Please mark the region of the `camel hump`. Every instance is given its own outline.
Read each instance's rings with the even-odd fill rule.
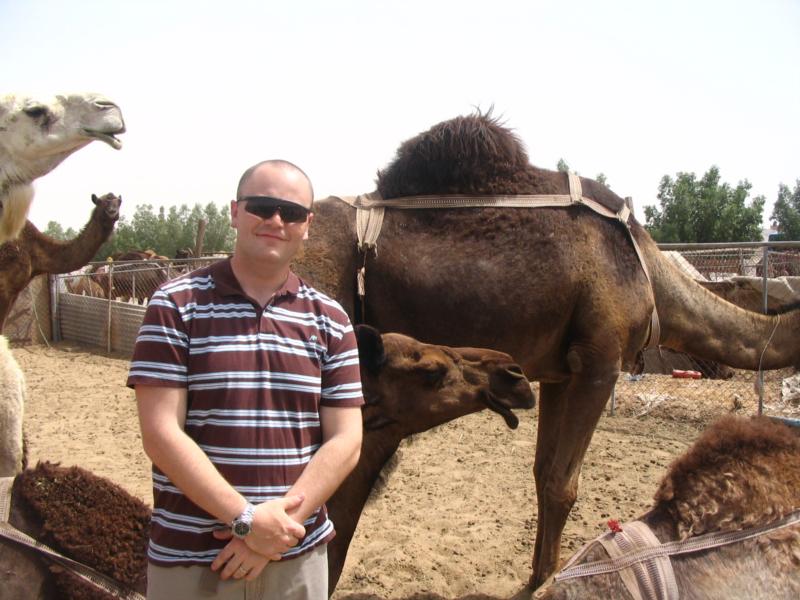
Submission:
[[[516,195],[570,195],[570,187],[566,173],[537,168],[531,164],[524,145],[517,135],[489,113],[477,113],[444,121],[402,143],[389,166],[378,172],[377,188],[383,200],[422,195],[466,195],[489,196]],[[577,178],[583,196],[594,200],[617,215],[628,203],[605,186],[591,179]]]

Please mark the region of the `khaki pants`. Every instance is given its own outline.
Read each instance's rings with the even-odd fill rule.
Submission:
[[[224,581],[220,580],[218,573],[211,571],[210,566],[186,566],[164,567],[148,564],[147,600],[191,600],[196,599],[235,600],[328,600],[328,578],[327,545],[323,544],[312,551],[290,560],[270,562],[257,579],[251,582],[231,579]]]

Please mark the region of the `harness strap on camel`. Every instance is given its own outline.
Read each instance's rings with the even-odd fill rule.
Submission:
[[[657,595],[673,592],[670,581],[676,581],[668,556],[693,553],[747,540],[784,528],[800,525],[800,509],[781,519],[761,526],[735,531],[709,533],[684,540],[660,543],[653,533],[643,534],[644,529],[650,529],[646,524],[636,521],[624,524],[619,532],[609,532],[586,544],[574,555],[553,579],[558,582],[575,578],[618,572],[629,591],[635,599],[650,600],[670,600],[679,598],[677,586],[674,590],[675,595]],[[577,565],[595,543],[601,543],[612,558]],[[629,549],[624,549],[631,544],[629,535],[618,545],[624,552],[619,552],[614,541],[609,544],[608,539],[625,534],[633,527],[633,537],[640,539]],[[633,584],[623,572],[636,565],[641,567],[632,571],[637,576]],[[653,561],[664,557],[668,565],[668,572],[664,571],[664,562],[655,567]],[[650,540],[648,544],[638,546],[646,538]],[[646,595],[637,595],[641,589]]]
[[[10,514],[11,502],[11,494],[14,478],[10,477],[0,478],[0,536],[34,550],[64,567],[85,581],[115,597],[127,600],[145,600],[144,596],[133,590],[123,587],[115,580],[92,568],[65,556],[14,527],[8,522]]]
[[[569,194],[509,195],[493,196],[437,195],[409,196],[384,200],[377,191],[356,196],[333,196],[356,208],[356,227],[358,248],[365,255],[363,264],[357,273],[358,293],[363,307],[366,293],[365,282],[366,254],[370,251],[377,253],[377,241],[381,230],[385,208],[406,209],[436,209],[459,208],[500,207],[522,208],[567,207],[574,205],[583,205],[604,217],[618,220],[624,225],[648,282],[652,289],[652,281],[641,251],[633,235],[628,222],[631,210],[627,203],[622,203],[620,207],[609,206],[583,195],[580,179],[575,173],[568,172]],[[646,348],[658,347],[660,335],[660,326],[657,311],[654,305]]]

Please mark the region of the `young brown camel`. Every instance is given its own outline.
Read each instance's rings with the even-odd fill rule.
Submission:
[[[484,349],[454,348],[422,344],[412,338],[395,334],[381,336],[372,328],[360,325],[357,330],[363,384],[366,404],[362,412],[364,429],[360,459],[356,467],[327,504],[338,535],[328,547],[329,593],[333,593],[342,571],[349,545],[368,497],[383,467],[394,454],[403,439],[459,417],[488,408],[502,416],[510,428],[517,428],[518,421],[509,408],[532,408],[534,401],[530,386],[518,366],[505,354]]]
[[[23,229],[34,193],[32,182],[37,178],[47,174],[71,154],[95,140],[101,140],[116,149],[121,148],[121,142],[115,137],[126,130],[119,106],[99,94],[83,94],[60,95],[47,99],[13,95],[0,96],[0,243],[16,238]]]
[[[673,463],[656,493],[654,507],[638,519],[648,525],[660,541],[689,540],[696,536],[713,532],[730,532],[766,525],[800,510],[800,437],[797,432],[766,417],[746,419],[731,416],[721,419],[702,434],[690,450]],[[685,600],[713,598],[745,598],[749,600],[794,599],[800,597],[800,521],[791,526],[753,539],[699,552],[670,556],[679,597]],[[541,600],[569,600],[583,598],[632,598],[620,577],[619,572],[560,581],[544,587]],[[599,543],[593,542],[584,556],[575,561],[576,565],[607,559],[608,555]]]
[[[532,408],[535,399],[519,365],[507,355],[493,350],[432,346],[398,334],[379,335],[373,328],[356,327],[366,403],[362,411],[365,430],[361,458],[353,473],[327,504],[338,534],[328,546],[330,576],[334,586],[338,579],[363,506],[379,471],[404,437],[485,408],[498,412],[512,428],[518,423],[511,408]],[[66,468],[42,464],[18,476],[13,487],[11,524],[56,549],[143,593],[145,587],[147,530],[150,510],[113,484],[76,467]],[[49,568],[37,555],[0,537],[0,600],[28,598],[81,600],[107,598],[70,574]]]
[[[0,330],[18,295],[34,277],[44,273],[58,274],[71,272],[80,268],[88,263],[110,236],[119,217],[121,198],[109,193],[99,197],[92,195],[92,201],[95,205],[88,222],[76,237],[67,241],[56,240],[40,232],[33,224],[28,221],[17,239],[0,245]]]
[[[601,216],[582,204],[542,208],[468,208],[429,210],[386,209],[376,252],[359,253],[356,244],[356,210],[335,196],[315,203],[315,230],[295,268],[318,287],[341,302],[355,320],[450,346],[488,346],[509,353],[522,364],[527,377],[542,384],[534,471],[538,508],[531,586],[536,587],[558,566],[561,534],[577,495],[580,469],[595,427],[621,370],[632,370],[649,337],[652,311],[658,309],[662,345],[737,368],[773,369],[800,364],[800,312],[794,310],[779,317],[753,314],[731,304],[704,289],[665,259],[645,229],[631,216],[626,223],[641,250],[653,284],[649,282],[623,222]],[[568,175],[533,167],[519,139],[487,115],[471,115],[444,122],[402,144],[393,163],[378,174],[377,188],[383,198],[393,199],[414,194],[569,194]],[[625,202],[603,185],[581,177],[583,195],[620,208]],[[366,266],[364,310],[356,297],[356,270]]]

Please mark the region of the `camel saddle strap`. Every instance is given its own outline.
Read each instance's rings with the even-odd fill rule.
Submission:
[[[661,543],[652,533],[643,533],[644,529],[649,529],[646,524],[636,521],[624,524],[619,532],[608,533],[587,544],[572,557],[554,578],[556,582],[577,578],[619,572],[631,594],[635,592],[622,573],[634,565],[644,565],[639,573],[647,571],[649,575],[656,575],[651,580],[657,583],[658,587],[643,588],[645,592],[672,593],[672,582],[675,576],[663,569],[660,564],[657,569],[648,562],[654,559],[665,558],[674,555],[690,554],[756,538],[771,532],[800,525],[800,510],[791,513],[780,519],[763,525],[740,530],[708,533],[686,539]],[[649,539],[648,543],[622,551],[606,543],[606,539],[626,534],[632,526],[633,538],[641,540]],[[578,564],[595,543],[601,543],[610,555],[610,559]],[[631,543],[639,543],[629,541],[629,535],[617,547],[622,548]],[[656,595],[643,598],[678,598],[680,596],[664,596]],[[660,583],[656,580],[659,576],[664,578]],[[634,599],[643,597],[634,595]],[[634,587],[639,588],[638,582]]]
[[[133,590],[123,587],[115,580],[85,565],[67,557],[12,526],[9,522],[11,503],[11,494],[14,478],[10,477],[0,478],[0,536],[34,550],[66,568],[85,581],[115,597],[127,600],[145,600],[144,596]]]
[[[652,281],[641,251],[628,222],[631,212],[630,206],[624,201],[617,204],[603,203],[583,195],[580,177],[574,173],[568,171],[569,194],[515,195],[490,196],[438,195],[409,196],[384,200],[377,191],[356,196],[333,196],[356,208],[356,230],[359,250],[366,254],[370,250],[377,253],[377,241],[381,230],[385,208],[404,209],[432,209],[498,207],[526,208],[585,206],[605,217],[618,220],[624,225],[646,277],[652,289]],[[657,312],[654,305],[646,348],[658,347],[660,335],[660,326]],[[357,278],[359,295],[363,303],[365,295],[365,263],[358,271]]]
[[[619,575],[634,600],[679,600],[679,591],[669,556],[657,556],[629,566],[620,570]],[[634,521],[626,524],[623,531],[607,534],[597,540],[605,549],[610,558],[614,559],[640,549],[659,546],[660,542],[649,527],[640,521]]]

